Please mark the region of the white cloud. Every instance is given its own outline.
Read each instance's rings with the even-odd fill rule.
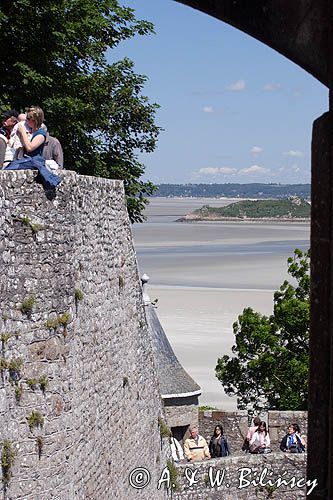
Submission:
[[[278,90],[282,87],[280,83],[268,83],[264,85],[263,88],[264,91],[274,91]]]
[[[250,151],[253,154],[259,154],[263,152],[263,148],[262,148],[258,146],[253,146]]]
[[[234,174],[237,170],[233,168],[227,167],[207,167],[199,169],[198,173],[201,174],[207,175],[224,174]]]
[[[303,157],[304,155],[305,154],[301,151],[295,150],[290,150],[288,151],[283,153],[283,155],[294,157]]]
[[[246,84],[244,80],[239,80],[237,81],[232,83],[228,85],[227,85],[226,89],[230,91],[241,91],[245,90],[246,86]]]
[[[203,108],[203,112],[208,113],[212,113],[213,111],[213,107],[211,106],[204,106]]]
[[[296,173],[300,172],[301,169],[300,168],[297,164],[295,164],[291,166],[291,169]]]
[[[250,174],[254,173],[254,174],[258,173],[262,173],[267,172],[267,169],[258,165],[252,165],[252,166],[245,168],[239,170],[239,173],[242,174]]]

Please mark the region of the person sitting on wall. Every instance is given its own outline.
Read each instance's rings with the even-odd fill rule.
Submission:
[[[28,109],[26,115],[26,119],[27,123],[31,130],[32,135],[28,134],[27,130],[24,123],[20,122],[18,128],[18,133],[24,148],[24,154],[31,157],[35,157],[37,156],[42,157],[44,147],[46,140],[47,133],[42,126],[44,119],[44,114],[42,108],[35,106]]]
[[[305,447],[302,443],[300,438],[297,434],[294,425],[293,426],[292,424],[288,426],[287,433],[283,438],[280,444],[280,447],[281,451],[288,453],[302,453],[305,451]]]
[[[242,448],[242,451],[244,451],[247,453],[249,450],[249,444],[251,440],[253,435],[260,425],[261,421],[261,420],[257,415],[255,418],[254,416],[253,423],[254,425],[249,427],[247,433],[247,434],[244,440]]]
[[[8,143],[13,129],[17,123],[19,114],[16,110],[12,109],[7,111],[3,113],[2,118],[2,125],[0,129],[0,168],[2,168],[4,164]]]
[[[21,123],[22,123],[27,133],[28,137],[31,137],[31,130],[27,123],[26,118],[26,113],[20,113],[17,118],[17,124],[13,127],[7,146],[4,163],[4,167],[8,165],[12,161],[19,158],[23,157],[23,147],[18,130]]]
[[[24,156],[9,163],[4,169],[9,170],[37,169],[41,180],[45,189],[52,190],[61,182],[61,178],[57,176],[51,171],[46,168],[45,164],[45,160],[42,156],[47,133],[42,125],[44,120],[44,114],[41,108],[37,106],[27,109],[27,123],[32,135],[28,134],[24,124],[20,121],[18,128],[18,134],[24,149]]]
[[[257,429],[254,433],[249,443],[250,447],[249,449],[250,453],[271,453],[270,444],[270,439],[265,422],[261,422]]]
[[[63,169],[63,150],[59,140],[55,137],[51,136],[47,133],[47,135],[43,151],[43,157],[46,162],[46,166],[49,166],[51,168],[58,168]]]
[[[213,435],[210,440],[209,447],[210,454],[212,458],[224,457],[230,455],[230,452],[227,441],[223,434],[223,427],[220,425],[216,425],[214,431]]]
[[[186,439],[184,445],[184,452],[186,457],[188,461],[200,461],[211,458],[210,455],[208,445],[206,441],[203,437],[199,435],[197,426],[190,427],[190,438]]]
[[[184,460],[184,454],[181,446],[178,440],[172,436],[170,439],[170,445],[172,457],[175,463],[176,462],[177,463],[183,460]]]
[[[301,433],[299,425],[297,423],[293,423],[292,426],[294,427],[295,433],[300,439],[305,451],[306,445],[306,437],[305,435],[301,435]]]

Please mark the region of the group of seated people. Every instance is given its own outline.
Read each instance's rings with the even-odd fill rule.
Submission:
[[[172,456],[175,462],[179,462],[185,460],[190,461],[200,461],[206,459],[222,457],[228,456],[230,453],[227,441],[223,433],[223,429],[221,425],[216,425],[208,446],[206,439],[199,435],[197,426],[192,426],[190,429],[190,437],[184,441],[184,451],[179,443],[173,436],[171,439],[171,450]]]
[[[266,423],[262,421],[259,417],[255,417],[253,421],[254,425],[248,429],[248,432],[243,445],[243,451],[254,453],[271,453],[270,443],[271,445],[270,438],[267,428]],[[305,450],[305,438],[301,434],[299,425],[296,422],[288,426],[286,434],[281,441],[280,446],[281,451],[289,453],[303,453]]]
[[[224,457],[230,455],[230,449],[222,427],[221,425],[216,425],[212,436],[208,444],[205,438],[200,435],[196,426],[190,427],[190,437],[185,440],[183,449],[177,440],[172,436],[170,441],[172,457],[175,462],[181,462],[187,460],[188,462],[201,461],[206,459]],[[266,423],[256,416],[253,421],[254,425],[249,428],[243,446],[242,450],[254,454],[271,453],[271,443]],[[296,422],[288,426],[287,433],[280,442],[280,451],[288,453],[303,453],[305,450],[305,438],[301,435],[299,426]]]
[[[63,153],[61,145],[58,139],[49,135],[47,128],[44,123],[44,114],[42,109],[36,105],[27,109],[26,113],[20,113],[13,109],[4,112],[2,116],[2,123],[0,129],[0,168],[8,168],[16,160],[26,157],[44,159],[46,167],[53,169],[63,168]]]

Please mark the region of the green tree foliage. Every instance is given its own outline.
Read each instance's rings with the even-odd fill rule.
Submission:
[[[288,258],[288,273],[293,278],[292,283],[285,281],[274,295],[274,307],[273,314],[268,317],[254,311],[250,308],[245,309],[233,326],[235,337],[235,344],[232,348],[233,357],[225,355],[218,359],[216,369],[216,376],[221,382],[226,393],[230,395],[237,395],[238,408],[259,411],[263,409],[294,410],[307,410],[308,390],[309,336],[309,295],[310,289],[309,266],[309,251],[305,252],[295,249],[293,257]]]
[[[61,141],[64,151],[66,167],[80,173],[124,180],[131,221],[141,221],[143,209],[147,201],[145,197],[154,191],[155,185],[140,179],[144,171],[144,165],[138,161],[138,152],[153,152],[160,129],[154,122],[157,105],[149,103],[148,98],[140,94],[147,78],[133,72],[133,64],[128,58],[109,64],[106,58],[111,59],[112,51],[119,43],[136,35],[145,35],[153,32],[153,24],[135,18],[133,9],[121,7],[116,0],[17,0],[0,3],[0,44],[2,48],[0,60],[0,109],[11,107],[22,110],[31,105],[40,105],[44,110],[49,131]]]

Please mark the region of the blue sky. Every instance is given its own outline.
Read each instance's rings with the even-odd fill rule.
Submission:
[[[127,56],[135,62],[135,71],[149,77],[143,93],[161,106],[156,117],[157,124],[165,129],[160,135],[155,153],[140,156],[140,160],[146,165],[146,178],[156,183],[217,182],[276,182],[287,183],[310,182],[310,150],[312,121],[328,109],[328,91],[324,86],[299,67],[268,47],[230,26],[200,12],[170,0],[120,0],[120,4],[132,7],[136,12],[136,17],[154,22],[156,34],[145,37],[138,36],[123,43],[109,54],[109,62]]]

